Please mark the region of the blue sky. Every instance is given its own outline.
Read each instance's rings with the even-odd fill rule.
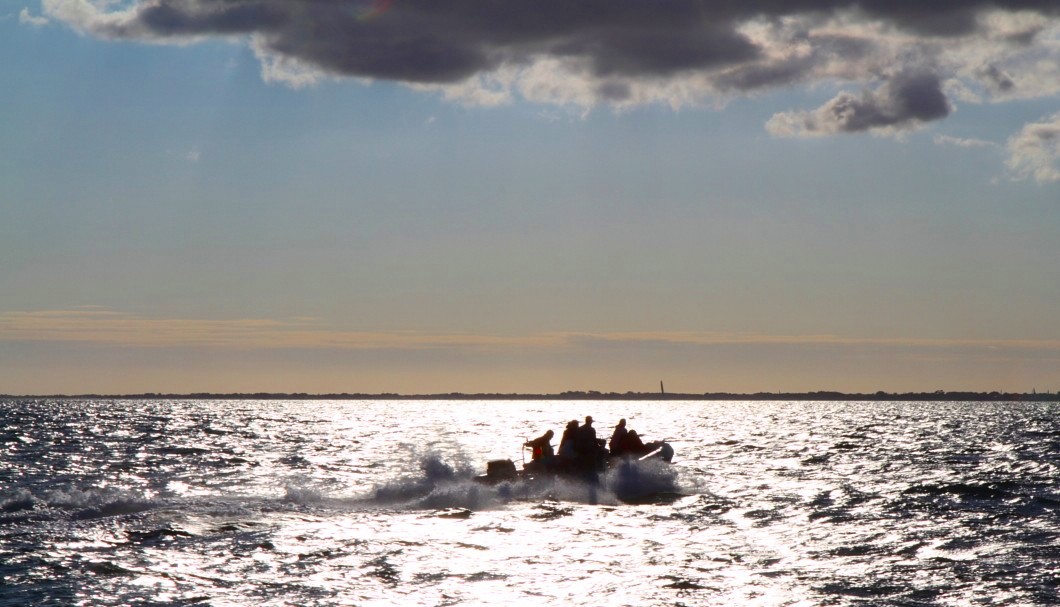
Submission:
[[[130,35],[100,28],[100,15],[133,14],[140,3],[92,4],[99,13],[77,22],[66,9],[78,1],[0,2],[0,233],[0,393],[271,390],[372,392],[650,390],[663,378],[672,390],[1060,390],[1060,161],[1049,128],[1060,124],[1060,87],[1047,71],[1019,73],[1024,58],[1003,57],[1012,78],[1034,90],[1022,96],[957,93],[961,66],[945,81],[946,116],[898,118],[868,129],[823,124],[810,114],[839,100],[884,103],[904,78],[808,76],[798,83],[719,94],[716,79],[678,102],[638,72],[627,81],[646,101],[534,96],[537,73],[521,72],[505,100],[485,104],[467,90],[467,81],[410,82],[310,65],[312,84],[267,74],[268,56],[244,35],[164,37],[127,26]],[[1058,59],[1058,17],[1043,14],[1032,54],[1042,61]],[[551,90],[584,89],[562,70],[549,73]],[[969,33],[960,39],[970,56],[980,48]],[[403,9],[398,0],[376,27]],[[666,74],[667,87],[692,80]],[[396,70],[384,61],[361,69]],[[783,133],[777,115],[796,126]]]

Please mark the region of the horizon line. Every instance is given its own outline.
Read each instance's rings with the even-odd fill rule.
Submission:
[[[883,390],[872,392],[808,391],[784,392],[711,392],[693,393],[671,392],[605,392],[593,390],[576,390],[553,393],[450,392],[421,394],[336,392],[330,393],[283,392],[232,392],[228,393],[208,392],[171,393],[148,392],[123,394],[90,393],[72,394],[0,394],[0,399],[88,399],[131,399],[244,400],[252,399],[269,400],[549,400],[677,400],[720,401],[729,400],[864,401],[897,401],[916,400],[937,402],[942,401],[1060,401],[1060,392],[1038,391],[1034,388],[1030,392],[970,391],[939,390],[927,392],[888,392]]]

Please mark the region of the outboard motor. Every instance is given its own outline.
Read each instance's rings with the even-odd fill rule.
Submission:
[[[491,482],[499,482],[515,480],[517,477],[517,472],[516,467],[513,461],[508,458],[503,460],[495,460],[487,462],[487,479]]]

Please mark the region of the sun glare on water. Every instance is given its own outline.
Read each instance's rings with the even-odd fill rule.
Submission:
[[[650,604],[786,606],[877,604],[962,604],[969,597],[987,597],[999,604],[1033,604],[1051,590],[1053,544],[1057,461],[1050,443],[1033,439],[1056,434],[1056,408],[1016,405],[889,403],[802,403],[367,401],[41,402],[2,409],[0,436],[11,437],[3,471],[19,487],[0,491],[0,551],[6,583],[70,597],[68,604],[115,606],[142,602],[207,603],[221,607],[301,605],[597,605]],[[602,437],[621,416],[640,433],[671,443],[677,452],[672,464],[612,468],[592,484],[580,479],[483,485],[473,480],[493,458],[520,461],[523,440],[591,413]]]

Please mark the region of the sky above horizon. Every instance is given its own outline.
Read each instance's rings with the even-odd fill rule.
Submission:
[[[464,392],[653,391],[663,379],[669,392],[1060,390],[1060,5],[1032,0],[944,3],[825,0],[751,2],[609,0],[510,2],[419,0],[0,0],[0,385],[0,393],[258,392]]]

